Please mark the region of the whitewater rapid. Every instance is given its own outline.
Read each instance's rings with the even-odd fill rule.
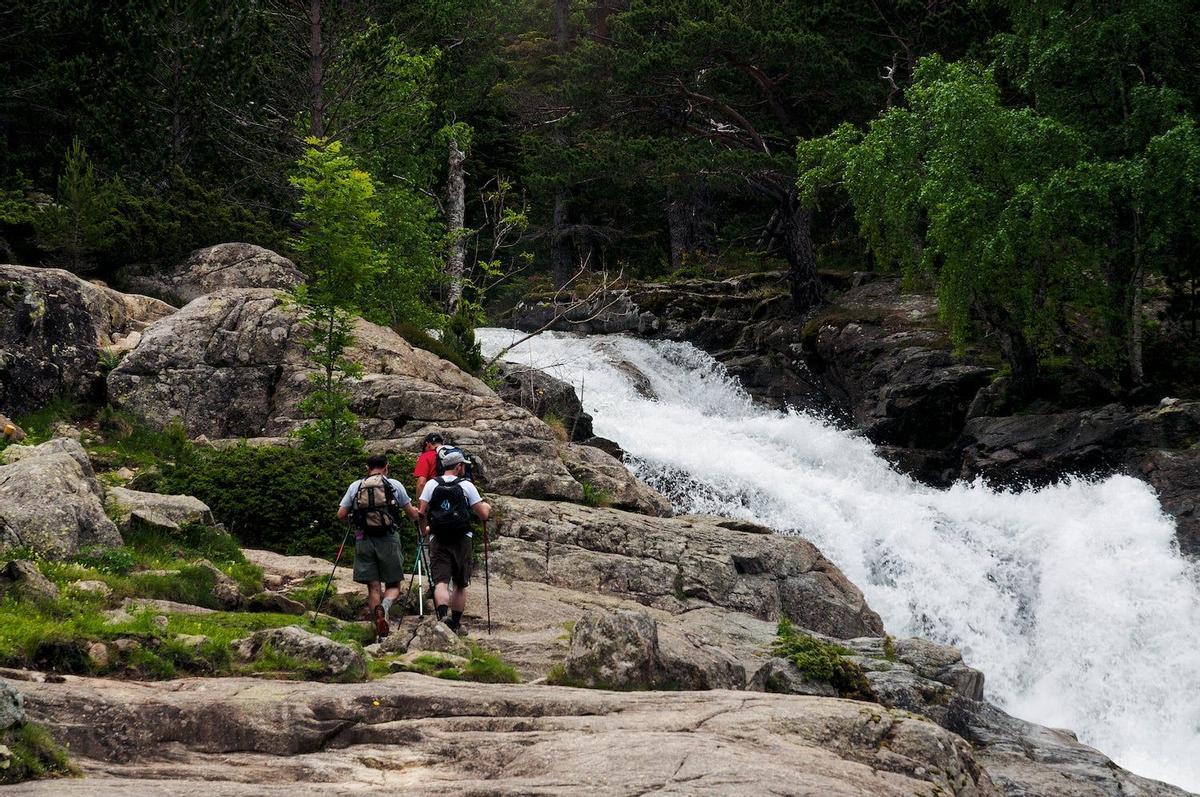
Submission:
[[[667,494],[681,511],[743,517],[811,540],[859,586],[892,635],[923,637],[959,647],[967,663],[985,672],[987,698],[1013,714],[1047,726],[1069,728],[1129,770],[1200,792],[1200,569],[1178,555],[1172,520],[1164,515],[1150,487],[1128,476],[1070,482],[1015,494],[964,482],[936,491],[894,471],[864,438],[804,412],[777,412],[758,407],[716,361],[689,344],[622,337],[544,333],[506,354],[504,358],[538,367],[574,385],[600,436],[614,439],[631,455],[630,466],[641,478]],[[482,329],[477,333],[486,353],[494,353],[521,335],[508,329]],[[648,378],[656,398],[642,396],[616,362],[630,362]]]

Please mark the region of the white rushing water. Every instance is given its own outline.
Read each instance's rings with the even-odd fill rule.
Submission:
[[[810,539],[860,587],[893,635],[925,637],[959,647],[968,663],[986,673],[987,697],[1011,713],[1048,726],[1068,728],[1130,770],[1200,791],[1200,574],[1175,548],[1173,521],[1163,515],[1151,488],[1132,477],[1116,476],[1100,481],[1076,480],[1036,491],[996,492],[977,482],[935,491],[893,471],[865,439],[803,412],[775,412],[758,407],[714,359],[687,344],[612,336],[582,337],[546,332],[507,354],[504,358],[539,367],[573,384],[594,419],[595,434],[616,440],[632,457],[636,474],[670,495],[681,511],[739,516]],[[629,362],[647,376],[658,399],[643,398],[616,362]],[[486,328],[478,333],[486,352],[494,353],[521,333]]]

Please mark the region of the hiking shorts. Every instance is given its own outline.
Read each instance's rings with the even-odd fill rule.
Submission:
[[[375,582],[394,583],[403,580],[404,567],[399,536],[393,532],[384,535],[374,536],[366,536],[356,541],[353,574],[354,581],[361,583]]]
[[[451,582],[458,588],[465,588],[469,584],[473,569],[473,538],[466,536],[457,541],[446,543],[441,542],[435,537],[431,538],[429,545],[431,577],[434,583]]]

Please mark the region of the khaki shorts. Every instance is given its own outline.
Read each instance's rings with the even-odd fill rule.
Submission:
[[[429,549],[431,577],[435,584],[453,582],[457,588],[465,588],[469,584],[473,569],[473,538],[466,536],[455,542],[441,543],[435,536],[430,539]]]
[[[355,544],[355,558],[353,570],[354,580],[359,583],[379,582],[388,583],[396,583],[403,579],[404,567],[399,537],[395,532],[378,536],[365,536]]]

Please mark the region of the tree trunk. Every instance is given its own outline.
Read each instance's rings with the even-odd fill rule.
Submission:
[[[325,82],[325,73],[324,52],[322,36],[322,0],[309,0],[308,10],[310,33],[308,57],[309,61],[310,135],[317,138],[324,138],[326,134],[324,86]]]
[[[784,206],[779,209],[782,220],[782,234],[784,255],[789,265],[789,286],[795,311],[801,315],[821,303],[821,290],[811,233],[812,211],[797,201],[794,194],[788,196]]]
[[[711,263],[715,245],[713,225],[710,220],[710,206],[707,185],[702,181],[698,184],[675,187],[668,192],[667,214],[670,243],[670,267],[676,270],[683,267],[689,259],[699,259],[706,263]]]
[[[567,221],[567,213],[566,190],[558,187],[555,192],[551,234],[551,260],[554,283],[556,288],[561,287],[567,283],[573,275],[575,270],[572,261],[571,243],[565,229]]]
[[[1140,215],[1135,209],[1133,223],[1134,229],[1132,286],[1129,313],[1129,374],[1134,387],[1144,385],[1143,346],[1143,320],[1142,291],[1144,279],[1144,264],[1142,259],[1140,227]]]
[[[555,26],[556,44],[560,54],[565,53],[569,44],[569,12],[570,0],[554,0]]]
[[[447,274],[449,282],[447,301],[448,312],[452,315],[457,312],[462,297],[466,241],[464,233],[465,221],[465,185],[463,164],[466,156],[459,148],[455,139],[450,139],[448,152],[447,221],[450,236],[448,244],[447,265]]]

